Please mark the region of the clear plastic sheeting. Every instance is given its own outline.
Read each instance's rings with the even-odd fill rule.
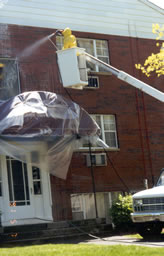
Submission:
[[[46,92],[39,92],[35,91],[33,92],[26,92],[16,96],[6,101],[0,103],[0,154],[2,155],[9,156],[32,165],[43,169],[60,178],[66,179],[67,174],[73,151],[82,146],[85,141],[96,144],[99,140],[98,135],[99,137],[100,129],[96,123],[85,110],[75,103],[54,93]]]

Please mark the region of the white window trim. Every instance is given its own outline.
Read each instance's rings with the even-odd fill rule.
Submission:
[[[104,128],[103,116],[109,116],[111,115],[115,117],[115,115],[111,114],[93,114],[89,115],[92,117],[93,116],[100,116],[100,121],[102,125],[101,126],[101,131],[102,139],[105,143],[106,142],[105,137],[105,132]],[[113,131],[111,132],[115,132],[116,138],[116,147],[110,147],[109,145],[109,148],[104,150],[109,151],[119,151],[118,143],[117,128],[115,131],[111,130]],[[102,147],[91,146],[92,150],[95,151],[101,151],[105,149]],[[80,147],[79,150],[78,150],[76,151],[89,151],[89,147]],[[115,119],[115,126],[116,124],[116,117]]]
[[[38,168],[39,170],[40,178],[39,179],[37,178],[38,179],[33,178],[33,167],[32,169],[32,176],[33,190],[33,195],[36,196],[42,196],[43,192],[42,183],[42,174],[40,168]],[[40,182],[40,185],[41,193],[37,194],[35,194],[34,187],[34,183],[36,182]],[[34,167],[36,166],[31,166]]]
[[[19,203],[24,202],[24,206],[28,205],[29,202],[30,204],[30,196],[29,194],[29,199],[27,199],[26,185],[25,181],[25,169],[24,165],[28,166],[26,165],[28,164],[19,161],[20,162],[22,167],[23,184],[24,192],[24,200],[15,200],[14,187],[13,177],[12,173],[13,171],[12,162],[17,161],[19,160],[17,160],[13,158],[10,157],[6,158],[6,164],[8,160],[9,166],[8,172],[10,173],[10,178],[8,177],[10,179],[11,185],[11,191],[13,200],[12,200],[9,195],[9,201],[12,205],[15,201],[15,203]],[[29,171],[27,170],[26,170],[27,173]],[[29,184],[28,182],[28,186],[29,188]],[[29,192],[30,194],[30,191]]]
[[[97,58],[97,52],[96,45],[96,41],[97,40],[93,39],[93,45],[94,57]],[[99,69],[97,65],[95,65],[96,70],[94,71],[99,72]]]
[[[103,41],[107,42],[108,41],[104,39],[100,39],[86,38],[77,38],[77,40],[83,39],[83,40],[87,39],[85,40],[92,40],[93,42],[93,49],[94,57],[97,58],[98,58],[99,54],[98,56],[97,51],[96,41]],[[90,72],[92,73],[93,72],[100,73],[104,74],[102,73],[109,73],[105,71],[99,71],[99,69],[98,65],[95,64],[95,70],[91,70]],[[109,53],[109,49],[107,45],[108,55],[104,56],[106,55],[104,55],[100,57],[104,57],[108,58],[108,64],[110,64]]]

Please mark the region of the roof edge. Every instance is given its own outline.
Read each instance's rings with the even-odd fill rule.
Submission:
[[[161,13],[162,14],[164,14],[164,9],[163,9],[156,5],[152,3],[147,0],[137,0],[140,2],[144,4],[157,11]]]

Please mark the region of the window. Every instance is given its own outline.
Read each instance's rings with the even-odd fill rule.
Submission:
[[[92,193],[85,193],[81,194],[71,194],[71,200],[72,212],[72,216],[73,220],[92,219],[96,218],[95,205],[94,198],[94,194]],[[118,192],[96,192],[97,205],[98,217],[100,218],[104,218],[108,217],[108,213],[106,210],[106,206],[108,205],[111,207],[113,200],[113,194]]]
[[[72,210],[74,212],[81,212],[82,210],[82,204],[81,195],[72,194],[71,196],[71,200]]]
[[[96,121],[99,126],[101,130],[101,135],[100,137],[109,147],[114,148],[118,148],[117,138],[116,125],[115,116],[113,115],[91,115],[94,120]]]
[[[94,114],[96,115],[91,115],[91,116],[96,122],[99,126],[101,130],[101,133],[100,138],[111,148],[118,148],[117,134],[116,125],[115,115],[104,115]],[[88,147],[88,144],[84,144],[83,147]],[[98,147],[96,144],[96,146],[92,145],[94,148]]]
[[[9,99],[9,98],[19,94],[20,92],[19,78],[18,71],[18,65],[16,60],[14,59],[0,58],[0,63],[4,64],[4,66],[2,72],[2,77],[0,80],[0,100],[5,100]]]
[[[33,165],[32,169],[33,181],[33,185],[34,195],[38,195],[42,194],[41,185],[41,180],[40,169],[38,167],[34,167]]]
[[[72,212],[72,216],[73,220],[80,220],[84,219],[83,204],[83,198],[81,194],[77,195],[79,194],[71,194],[71,202]]]
[[[99,153],[95,154],[95,152],[93,155],[93,152],[90,156],[90,154],[86,154],[86,163],[89,168],[91,165],[94,166],[105,166],[107,165],[107,161],[106,154],[104,153]]]
[[[108,44],[106,40],[99,40],[91,39],[77,38],[77,43],[78,47],[83,48],[85,48],[87,53],[88,53],[103,61],[107,63],[109,63],[109,57]],[[90,71],[103,72],[104,70],[96,65],[91,63],[87,63],[87,66]],[[57,36],[56,39],[56,45],[59,50],[62,49],[63,43],[63,37],[59,36]]]
[[[16,205],[19,206],[30,205],[30,201],[29,188],[28,178],[27,165],[24,163],[10,157],[6,157],[7,165],[8,182],[9,186],[9,192],[10,206]]]

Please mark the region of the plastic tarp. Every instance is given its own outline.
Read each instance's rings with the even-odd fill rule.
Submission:
[[[73,152],[84,144],[89,141],[95,144],[97,143],[100,130],[97,124],[89,115],[86,111],[77,104],[55,93],[33,91],[35,92],[26,92],[16,96],[6,101],[0,102],[0,154],[11,157],[38,167],[42,167],[46,171],[60,178],[66,179]]]

